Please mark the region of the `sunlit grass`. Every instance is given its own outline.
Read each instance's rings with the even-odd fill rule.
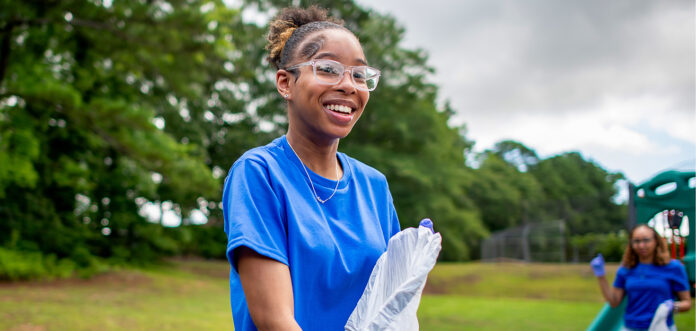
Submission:
[[[194,261],[176,261],[168,265],[139,270],[132,269],[116,271],[87,280],[77,279],[14,284],[0,284],[0,330],[233,330],[233,323],[229,307],[228,264],[224,261]],[[419,310],[420,330],[584,330],[599,311],[603,304],[595,279],[586,265],[530,264],[507,263],[501,264],[459,263],[455,264],[438,264],[429,276],[430,282],[422,299]],[[680,330],[694,330],[694,313],[677,315],[677,325]],[[609,278],[613,279],[616,265],[608,267]]]
[[[419,318],[421,330],[567,330],[585,330],[601,307],[599,303],[509,298],[466,297],[458,296],[431,296],[423,297],[419,310]]]
[[[89,280],[75,280],[0,286],[0,329],[25,328],[52,330],[223,330],[232,329],[232,319],[229,307],[229,289],[227,279],[198,270],[192,271],[197,263],[216,268],[219,274],[225,274],[226,264],[210,262],[195,262],[191,264],[177,263],[178,267],[159,267],[148,270],[128,270],[101,275]]]
[[[596,280],[590,268],[586,264],[494,263],[441,263],[429,274],[429,282],[427,290],[432,293],[441,293],[468,296],[551,299],[569,301],[579,301],[602,302]],[[607,268],[607,278],[612,280],[618,266],[609,264]]]
[[[588,264],[465,263],[439,263],[430,274],[425,293],[436,294],[447,294],[442,296],[424,295],[419,310],[419,319],[423,330],[586,330],[604,304],[596,279]],[[675,322],[679,330],[694,330],[695,313],[693,308],[690,312],[676,315]],[[613,281],[618,265],[609,263],[606,268],[608,281]]]

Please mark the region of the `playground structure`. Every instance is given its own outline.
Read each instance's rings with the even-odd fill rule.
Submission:
[[[634,226],[640,224],[648,224],[653,227],[666,238],[671,248],[672,257],[681,260],[686,268],[688,277],[693,291],[695,275],[696,221],[695,215],[696,193],[696,172],[667,171],[657,175],[644,183],[634,187],[630,185],[629,196],[629,226]],[[620,330],[623,325],[623,316],[626,304],[626,299],[617,308],[611,308],[607,303],[602,309],[587,330]],[[688,222],[688,236],[686,236],[685,224],[682,228],[682,221]],[[662,222],[656,222],[659,218]]]

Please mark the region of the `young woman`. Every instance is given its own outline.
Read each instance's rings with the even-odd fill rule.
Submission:
[[[277,68],[276,81],[277,91],[286,102],[288,121],[287,133],[268,144],[248,151],[234,163],[226,179],[223,195],[225,228],[228,238],[227,255],[232,266],[230,275],[231,301],[236,330],[342,330],[362,294],[376,261],[386,249],[388,239],[400,230],[399,223],[385,177],[376,170],[338,151],[339,140],[347,136],[363,112],[372,92],[376,87],[381,71],[368,66],[359,40],[338,21],[328,17],[325,10],[312,7],[308,9],[286,8],[271,22],[268,38],[269,62]]]
[[[674,313],[688,311],[691,307],[689,286],[685,268],[678,260],[671,260],[666,243],[657,233],[654,229],[646,225],[639,225],[630,232],[628,245],[625,251],[622,263],[617,272],[613,287],[609,287],[604,270],[604,261],[601,255],[591,261],[591,265],[597,278],[603,295],[611,307],[617,307],[626,295],[628,300],[624,318],[624,330],[647,330],[659,305],[665,302],[672,304]],[[672,330],[676,330],[671,313],[666,323]],[[673,301],[673,293],[677,295],[678,301]]]

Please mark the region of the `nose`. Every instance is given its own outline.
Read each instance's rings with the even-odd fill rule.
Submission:
[[[335,86],[336,89],[342,92],[349,94],[353,94],[357,92],[357,89],[352,79],[352,73],[351,69],[347,68],[348,69],[345,69],[343,74],[341,78],[337,84]]]

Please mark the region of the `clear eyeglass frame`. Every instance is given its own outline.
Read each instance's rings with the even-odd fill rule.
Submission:
[[[377,86],[381,75],[381,71],[375,68],[368,66],[347,66],[337,61],[326,59],[315,59],[309,61],[293,65],[284,69],[288,71],[292,71],[304,66],[312,66],[315,79],[320,83],[326,85],[334,85],[339,83],[343,78],[346,71],[350,71],[351,80],[357,89],[365,91],[374,91]],[[336,71],[323,71],[332,68],[336,69]],[[360,78],[361,75],[366,78]],[[317,67],[320,67],[318,72]]]
[[[634,245],[638,245],[642,243],[645,244],[647,244],[653,241],[653,238],[646,238],[644,239],[635,239],[631,240],[631,244]]]

